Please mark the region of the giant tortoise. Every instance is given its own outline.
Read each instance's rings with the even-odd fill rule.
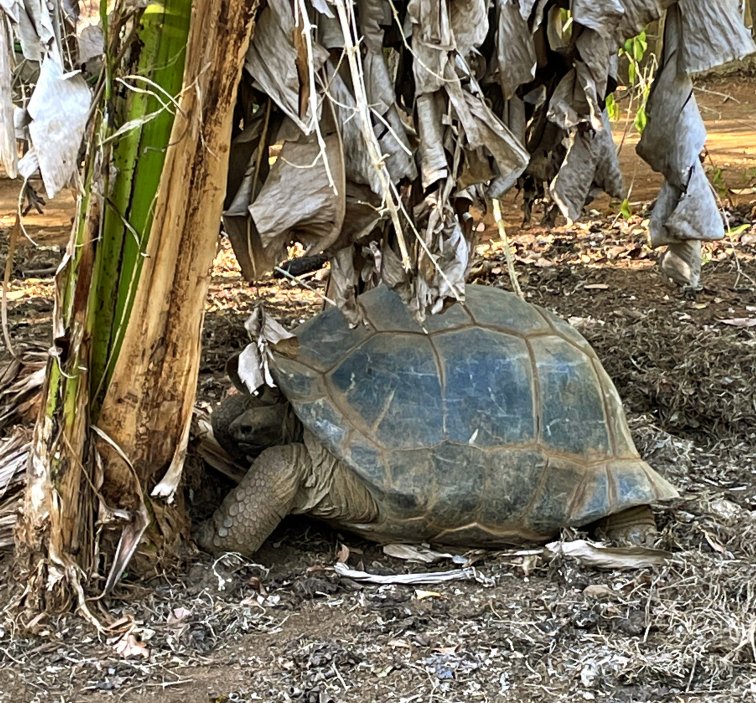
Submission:
[[[382,286],[359,297],[366,323],[351,329],[338,309],[330,308],[296,329],[296,351],[273,354],[272,372],[286,400],[233,396],[215,412],[213,426],[219,441],[233,452],[256,456],[248,473],[198,533],[198,542],[207,549],[254,553],[287,513],[305,513],[378,541],[412,541],[484,547],[546,541],[566,526],[585,526],[605,518],[607,529],[627,538],[646,539],[654,524],[649,504],[676,497],[676,489],[640,458],[630,435],[618,393],[587,341],[572,327],[548,311],[497,288],[469,284],[465,300],[418,324],[395,293]]]

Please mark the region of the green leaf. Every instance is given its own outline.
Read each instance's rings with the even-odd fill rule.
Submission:
[[[620,210],[619,211],[621,216],[626,220],[632,216],[632,212],[628,198],[625,198],[622,202],[620,206]]]
[[[647,115],[645,110],[645,106],[641,105],[636,114],[634,121],[634,125],[637,131],[642,134],[647,124]]]
[[[605,105],[608,117],[612,121],[618,121],[620,117],[620,111],[615,98],[614,94],[610,94],[606,96]]]
[[[733,238],[738,236],[750,228],[751,225],[748,223],[744,223],[739,226],[735,228],[728,228],[726,235]]]
[[[636,61],[640,62],[643,57],[644,56],[648,46],[645,31],[643,31],[633,40],[633,55]]]

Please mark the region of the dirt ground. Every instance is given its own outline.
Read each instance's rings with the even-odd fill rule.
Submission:
[[[164,701],[168,702],[291,701],[307,703],[523,701],[704,702],[756,701],[756,208],[756,81],[732,78],[709,81],[696,93],[710,133],[707,166],[735,234],[706,248],[702,291],[687,294],[665,286],[654,265],[657,254],[647,247],[644,220],[658,180],[635,159],[630,134],[621,153],[628,180],[633,180],[632,217],[622,218],[607,200],[597,201],[580,224],[567,228],[520,227],[516,202],[507,215],[519,282],[527,298],[568,318],[594,346],[622,395],[640,454],[680,489],[682,497],[671,506],[656,509],[661,547],[672,553],[664,566],[626,571],[592,569],[566,557],[549,558],[540,550],[472,554],[463,579],[430,585],[367,585],[337,575],[336,561],[379,575],[459,569],[450,560],[428,565],[397,560],[376,546],[303,519],[287,519],[251,563],[230,556],[216,561],[191,551],[182,574],[157,573],[149,582],[124,582],[103,606],[122,621],[119,636],[109,637],[69,614],[41,624],[34,638],[19,632],[8,610],[0,619],[0,701]],[[227,357],[247,343],[242,321],[260,298],[288,326],[308,317],[320,306],[321,275],[311,275],[307,291],[272,279],[246,286],[225,243],[216,258],[205,328],[198,404],[209,408],[228,388],[223,369]],[[14,261],[8,300],[9,327],[14,345],[48,347],[53,273],[73,214],[68,201],[26,218],[27,234],[41,246],[22,245]],[[501,243],[489,236],[470,280],[510,288]],[[192,455],[187,470],[193,509],[198,518],[212,510],[203,487],[222,481]],[[0,256],[5,260],[17,185],[2,180]],[[10,599],[14,583],[0,585],[0,598]]]

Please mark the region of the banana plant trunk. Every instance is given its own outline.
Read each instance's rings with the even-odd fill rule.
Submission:
[[[77,216],[65,260],[57,276],[53,351],[48,362],[43,404],[35,429],[25,497],[16,535],[17,561],[26,586],[23,604],[30,614],[77,605],[87,615],[86,596],[113,585],[129,562],[131,571],[155,569],[161,557],[171,558],[188,524],[177,487],[187,445],[199,365],[201,328],[212,260],[216,254],[236,91],[259,0],[151,0],[134,16],[134,4],[117,3],[114,9],[102,0],[101,13],[107,39],[104,78],[96,95]]]

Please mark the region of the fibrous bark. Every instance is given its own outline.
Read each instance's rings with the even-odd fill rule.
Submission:
[[[137,32],[139,43],[120,48],[119,8],[110,16],[114,24],[100,114],[91,131],[83,192],[66,261],[58,276],[55,318],[55,352],[48,365],[43,407],[36,426],[22,516],[17,533],[19,563],[29,577],[26,604],[33,611],[62,608],[73,598],[85,612],[83,577],[100,590],[104,583],[91,580],[109,570],[106,589],[120,576],[146,529],[149,539],[141,541],[151,558],[136,564],[136,570],[155,567],[155,558],[172,549],[186,524],[180,501],[170,505],[182,467],[197,380],[200,332],[211,263],[216,251],[234,99],[258,0],[198,3],[176,0],[146,5]],[[114,77],[129,75],[137,67],[144,82],[156,91],[152,99],[164,108],[155,115],[149,103],[141,108],[131,105],[115,111]],[[141,160],[158,154],[151,170],[140,169]],[[110,154],[119,156],[119,171],[110,172]],[[124,67],[113,63],[116,53],[131,62]],[[114,113],[128,128],[109,122]],[[142,95],[143,90],[125,91],[125,95]],[[148,213],[140,220],[135,211]]]

